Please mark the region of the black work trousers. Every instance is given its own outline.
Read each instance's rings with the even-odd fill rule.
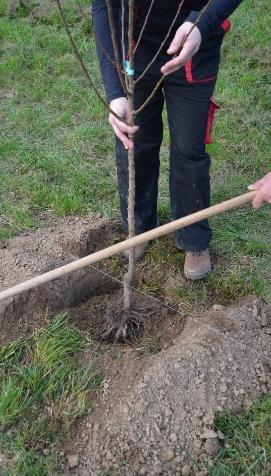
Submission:
[[[191,62],[179,71],[168,76],[147,106],[136,118],[136,123],[140,127],[135,136],[136,202],[135,207],[136,234],[141,233],[156,227],[158,222],[157,209],[159,170],[160,161],[159,156],[163,133],[162,110],[166,102],[170,134],[170,161],[169,186],[172,218],[175,220],[210,206],[210,157],[206,150],[206,140],[210,143],[210,134],[215,105],[212,99],[220,60],[220,49],[224,33],[222,29],[202,46]],[[177,232],[176,237],[177,245],[181,248],[192,251],[202,251],[208,248],[212,233],[208,221],[202,221]],[[128,186],[127,153],[121,142],[117,139],[116,152],[121,215],[124,228],[127,229],[127,204]],[[135,109],[139,108],[150,94],[161,76],[160,68],[169,58],[166,52],[162,52],[157,60],[142,80],[135,87]],[[137,50],[135,59],[136,77],[137,79],[154,55],[157,47],[143,40]]]

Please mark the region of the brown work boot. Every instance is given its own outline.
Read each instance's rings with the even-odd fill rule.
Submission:
[[[186,277],[191,280],[199,280],[205,278],[211,270],[211,260],[210,256],[209,249],[204,250],[206,251],[196,252],[186,252],[186,255],[184,267],[184,273]]]
[[[149,242],[144,243],[135,247],[135,259],[138,260],[142,259],[145,254],[147,248],[149,244]],[[129,250],[126,250],[122,253],[125,258],[129,259]]]

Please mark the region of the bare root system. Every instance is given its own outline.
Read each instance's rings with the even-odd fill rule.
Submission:
[[[123,304],[123,295],[121,294],[117,302],[115,300],[115,306],[112,305],[112,302],[108,305],[106,314],[108,323],[107,327],[99,336],[100,339],[116,343],[136,343],[138,339],[143,333],[145,328],[149,323],[151,318],[155,311],[153,307],[140,304],[134,299],[128,310],[124,309]]]

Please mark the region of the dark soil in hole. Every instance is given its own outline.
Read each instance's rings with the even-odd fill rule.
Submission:
[[[0,322],[1,328],[0,345],[13,340],[45,324],[50,317],[61,311],[70,310],[70,315],[76,327],[87,333],[97,336],[109,328],[114,323],[114,317],[121,309],[121,284],[90,266],[82,270],[78,271],[14,297],[0,303]],[[98,218],[93,214],[81,220],[75,217],[63,220],[57,224],[31,233],[25,233],[6,241],[2,241],[0,251],[0,277],[1,289],[7,288],[103,248],[125,237],[118,223]],[[139,328],[135,330],[134,340],[152,336],[157,343],[157,347],[162,347],[159,343],[163,335],[163,345],[170,342],[173,336],[181,332],[185,320],[183,316],[172,311],[140,293],[135,290],[134,295],[135,309],[138,315]],[[103,264],[99,262],[99,269],[104,270]],[[145,345],[152,347],[151,341]],[[127,263],[123,261],[124,268]]]
[[[160,305],[157,301],[149,299],[141,295],[142,294],[134,290],[134,306],[140,318],[134,317],[139,326],[135,330],[134,339],[127,339],[127,343],[129,342],[136,347],[141,345],[142,341],[146,352],[152,353],[152,342],[144,339],[153,339],[153,352],[155,352],[155,347],[159,350],[173,344],[177,336],[181,333],[186,320],[184,316],[175,312],[164,306]],[[122,302],[121,300],[122,296],[120,290],[115,290],[117,291],[94,297],[88,301],[70,309],[69,312],[71,319],[79,329],[90,334],[100,340],[100,336],[114,323],[115,316],[121,308]]]

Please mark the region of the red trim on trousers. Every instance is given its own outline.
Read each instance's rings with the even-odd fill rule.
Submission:
[[[199,79],[197,80],[193,78],[192,69],[192,60],[189,61],[189,62],[185,64],[185,73],[187,82],[191,84],[196,84],[209,82],[215,79],[215,76],[208,77],[204,79]]]
[[[215,117],[216,111],[216,110],[221,108],[215,101],[213,95],[210,99],[210,104],[208,112],[207,122],[205,138],[205,144],[211,144],[212,142],[212,131]]]
[[[220,25],[221,27],[224,31],[226,34],[231,28],[231,21],[228,19],[227,19]]]
[[[215,79],[215,76],[208,77],[203,79],[195,79],[193,78],[192,67],[192,59],[184,66],[185,70],[186,79],[189,84],[194,84],[207,83]],[[231,28],[231,23],[229,19],[226,19],[220,26],[226,34]]]

